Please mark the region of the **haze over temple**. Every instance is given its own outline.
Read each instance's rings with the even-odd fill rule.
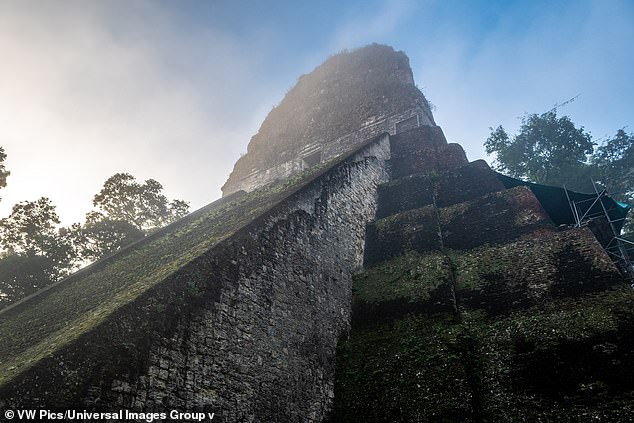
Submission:
[[[350,151],[367,139],[382,133],[395,133],[423,125],[435,125],[428,101],[416,86],[407,56],[402,52],[395,52],[391,47],[375,44],[350,52],[340,53],[331,57],[309,74],[300,76],[296,85],[290,89],[280,104],[267,115],[258,132],[248,144],[248,152],[237,161],[229,178],[222,189],[224,196],[240,190],[251,191],[260,186],[302,171]]]
[[[536,188],[504,179],[481,160],[469,162],[461,146],[448,142],[414,80],[406,54],[377,43],[357,50],[336,54],[298,82],[269,114],[225,184],[222,198],[109,257],[78,272],[50,288],[0,311],[0,411],[24,409],[115,411],[121,409],[142,413],[180,411],[214,413],[214,422],[342,422],[507,421],[633,421],[634,417],[634,293],[594,233],[604,234],[605,221],[570,225]]]

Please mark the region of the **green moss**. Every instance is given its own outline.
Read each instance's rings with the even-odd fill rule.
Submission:
[[[471,404],[472,393],[466,383],[467,378],[462,361],[462,347],[460,337],[460,328],[451,320],[433,320],[420,317],[408,316],[392,325],[384,325],[369,329],[355,331],[352,337],[338,348],[334,412],[334,420],[338,422],[382,421],[399,422],[454,421],[471,421]]]
[[[622,332],[624,327],[631,326],[634,309],[634,293],[627,288],[584,296],[580,298],[554,301],[498,318],[491,318],[479,311],[462,313],[459,322],[443,314],[430,317],[408,315],[394,323],[353,328],[350,338],[338,348],[335,408],[336,421],[384,421],[407,422],[432,421],[517,421],[519,415],[523,421],[585,421],[594,416],[600,421],[625,421],[634,415],[633,386],[616,391],[609,372],[630,372],[632,339]],[[562,384],[549,396],[536,383],[543,379],[549,384]],[[596,361],[596,357],[586,358],[588,354],[605,355],[596,348],[614,348],[604,361]],[[569,361],[567,354],[572,354],[576,361]]]
[[[424,255],[412,252],[382,263],[359,274],[354,276],[354,299],[370,303],[378,303],[384,301],[403,299],[411,301],[423,301],[429,299],[431,292],[448,281],[450,269],[444,255],[439,253]]]
[[[394,214],[383,218],[379,219],[373,222],[372,224],[376,227],[379,232],[383,231],[387,228],[389,228],[394,225],[398,222],[400,218],[400,214]]]
[[[615,385],[610,372],[630,372],[630,363],[620,363],[620,355],[604,358],[597,350],[605,343],[626,354],[632,349],[631,341],[622,339],[623,316],[634,316],[634,294],[627,288],[577,298],[550,302],[500,319],[488,320],[479,315],[464,318],[464,324],[477,339],[477,348],[474,353],[481,366],[478,383],[486,394],[483,398],[483,409],[485,414],[498,421],[511,421],[519,414],[532,421],[579,421],[594,416],[600,417],[599,421],[615,421],[607,416],[619,416],[616,421],[633,415],[632,387],[614,391]]]
[[[412,253],[382,263],[354,277],[353,302],[363,301],[379,305],[396,299],[422,302],[435,288],[434,281],[454,277],[459,316],[453,319],[446,313],[429,314],[422,308],[413,308],[387,323],[381,323],[381,315],[373,321],[353,322],[351,335],[338,349],[335,406],[336,421],[560,421],[633,421],[634,414],[634,293],[627,285],[619,283],[614,267],[607,264],[587,230],[558,233],[542,233],[506,245],[488,246],[466,251],[451,251],[422,255]],[[518,306],[512,302],[528,295],[536,296]],[[498,312],[490,313],[491,302],[499,302]],[[490,288],[485,297],[473,294]],[[466,295],[470,295],[471,306],[465,305]],[[371,320],[373,315],[366,313],[362,318]]]
[[[484,286],[489,283],[487,276],[494,275],[510,283],[523,281],[522,273],[541,272],[544,282],[556,272],[556,264],[553,256],[563,248],[555,237],[551,236],[543,240],[536,238],[495,246],[485,246],[463,252],[448,252],[459,270],[457,274],[457,288],[462,289],[476,289]],[[525,275],[529,277],[535,275]]]
[[[26,303],[7,311],[0,316],[0,384],[89,331],[116,310],[171,276],[178,270],[253,220],[345,159],[340,157],[289,180],[280,182],[249,193],[191,219],[185,218],[182,225],[177,224],[148,242],[121,252],[90,271],[86,271],[71,277],[52,289],[33,298]],[[188,293],[192,296],[200,295],[198,286],[193,286]]]

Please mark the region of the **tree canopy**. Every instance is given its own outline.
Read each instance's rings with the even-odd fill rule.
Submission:
[[[96,213],[109,220],[126,222],[142,231],[150,231],[170,223],[188,214],[189,206],[186,202],[179,200],[174,200],[170,202],[162,192],[163,188],[161,184],[155,180],[149,179],[142,184],[137,182],[133,176],[127,173],[117,173],[105,181],[104,185],[100,192],[94,196],[93,204],[97,209]],[[97,220],[97,215],[93,214],[91,218],[93,222]]]
[[[81,229],[78,242],[80,251],[80,255],[84,260],[93,261],[118,250],[123,247],[143,238],[145,236],[145,232],[125,220],[118,220],[106,218],[101,214],[93,211],[87,214],[86,222]]]
[[[10,172],[6,170],[5,165],[5,161],[7,157],[3,147],[0,147],[0,188],[6,187],[7,182],[6,181],[7,178],[10,174]]]
[[[168,200],[164,194],[162,185],[155,180],[149,179],[142,183],[137,182],[133,176],[127,173],[117,173],[106,180],[101,190],[93,197],[93,205],[97,208],[86,215],[86,223],[82,226],[78,237],[79,253],[84,260],[93,261],[98,259],[138,240],[150,233],[188,214],[190,206],[184,200]]]
[[[94,196],[93,203],[96,209],[87,213],[85,224],[76,223],[68,227],[60,227],[60,220],[50,199],[43,197],[35,201],[25,201],[14,205],[10,216],[0,220],[0,308],[52,283],[69,274],[80,266],[96,260],[144,237],[149,233],[186,215],[190,206],[182,200],[168,200],[162,192],[163,186],[152,178],[142,184],[137,182],[133,176],[119,172],[108,179],[99,193]],[[0,165],[0,179],[9,173]],[[0,163],[4,156],[0,148]]]
[[[623,129],[619,129],[614,137],[608,140],[596,149],[596,153],[591,157],[592,163],[596,167],[599,181],[609,187],[611,192],[627,201],[631,201],[634,197],[634,134],[627,134]]]
[[[627,134],[624,129],[619,129],[614,136],[596,143],[583,127],[576,127],[568,116],[557,117],[557,110],[552,110],[542,114],[532,114],[524,116],[518,133],[510,136],[502,126],[490,128],[491,132],[484,145],[487,153],[495,156],[493,167],[500,172],[516,178],[547,185],[565,186],[569,189],[582,192],[593,192],[592,180],[604,186],[615,199],[634,205],[634,134]],[[627,237],[634,237],[632,212],[623,231]]]
[[[486,154],[496,154],[494,165],[501,172],[511,176],[542,184],[553,185],[574,185],[573,189],[587,190],[592,174],[592,170],[587,163],[589,156],[594,152],[594,144],[590,134],[584,131],[583,127],[577,128],[567,116],[557,117],[556,111],[550,111],[540,115],[534,114],[524,116],[519,132],[515,135],[509,136],[502,126],[493,129],[485,144]],[[587,178],[579,179],[580,175]]]
[[[43,197],[35,201],[24,201],[13,206],[10,216],[0,220],[0,244],[4,250],[10,253],[18,253],[30,256],[44,254],[51,251],[51,247],[59,243],[56,225],[60,223],[55,207],[48,198]]]
[[[0,260],[0,305],[19,299],[49,284],[70,273],[78,263],[78,258],[73,239],[73,228],[58,228],[59,219],[54,206],[48,198],[43,197],[35,201],[26,201],[14,205],[10,216],[0,220],[0,245],[3,251]]]

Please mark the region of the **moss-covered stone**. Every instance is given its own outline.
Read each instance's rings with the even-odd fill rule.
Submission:
[[[439,209],[438,212],[444,247],[452,249],[466,250],[486,244],[500,244],[508,242],[539,229],[545,231],[554,230],[554,226],[531,191],[523,186],[512,189],[490,193],[472,200]]]
[[[631,421],[634,416],[634,347],[632,323],[634,312],[634,295],[628,287],[572,299],[552,301],[502,318],[490,320],[480,318],[470,319],[467,324],[477,346],[474,353],[480,365],[478,381],[482,394],[483,416],[492,421],[515,421],[519,415],[526,421]]]
[[[463,251],[446,250],[424,254],[410,253],[383,262],[354,277],[352,332],[339,348],[333,421],[352,422],[381,421],[415,422],[432,421],[631,421],[634,417],[634,294],[588,229],[577,229],[559,233],[538,231],[513,242]],[[449,306],[454,301],[455,308],[433,308],[441,292]]]
[[[387,259],[398,256],[408,251],[415,251],[422,252],[438,250],[442,247],[440,232],[436,211],[432,205],[422,208],[410,210],[399,214],[380,219],[368,225],[366,232],[365,266],[369,266]]]
[[[143,241],[76,273],[49,290],[34,297],[23,303],[2,311],[0,318],[0,384],[4,382],[88,332],[118,309],[131,302],[171,276],[192,261],[254,220],[346,159],[349,155],[334,159],[298,176],[234,198],[232,201],[220,201],[218,206],[209,206]],[[190,286],[178,287],[189,300],[179,296],[179,303],[190,301],[201,293],[195,283]],[[167,305],[157,302],[155,311],[160,312]]]
[[[468,383],[467,370],[464,365],[464,347],[459,326],[450,315],[441,315],[431,318],[409,315],[391,324],[385,324],[353,332],[353,336],[339,347],[337,358],[338,364],[336,377],[335,402],[332,421],[341,422],[374,422],[383,421],[408,423],[434,421],[473,421],[472,391]]]

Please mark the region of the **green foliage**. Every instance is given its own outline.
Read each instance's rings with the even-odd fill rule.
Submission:
[[[602,145],[598,147],[596,152],[592,157],[592,163],[598,168],[599,180],[603,185],[607,186],[610,192],[618,200],[634,205],[634,134],[627,134],[623,129],[619,129],[614,137],[610,138]],[[634,213],[630,213],[629,219],[623,231],[626,237],[634,240]]]
[[[177,220],[189,214],[189,203],[184,201],[175,199],[170,202],[169,209],[169,223]]]
[[[0,258],[0,309],[5,305],[31,294],[53,282],[57,275],[52,261],[45,256],[40,255],[30,256],[19,254],[12,254]]]
[[[118,173],[107,179],[101,191],[93,198],[93,205],[98,209],[96,213],[103,215],[100,219],[95,213],[90,217],[94,221],[106,219],[113,221],[124,221],[134,226],[141,231],[149,231],[163,226],[181,218],[188,213],[189,207],[186,202],[179,200],[170,201],[162,194],[163,186],[155,180],[149,179],[142,184],[138,183],[132,175],[125,173]]]
[[[93,203],[97,210],[88,212],[85,225],[81,229],[76,240],[79,247],[79,254],[83,260],[94,261],[142,238],[147,234],[155,231],[162,227],[183,217],[189,213],[189,206],[187,202],[180,200],[169,201],[162,193],[163,188],[160,183],[152,179],[148,179],[142,184],[138,183],[132,175],[125,173],[117,173],[108,179],[99,193],[94,196]]]
[[[51,245],[55,242],[56,233],[55,226],[60,223],[58,216],[55,211],[55,207],[48,198],[43,197],[35,201],[26,201],[14,205],[11,215],[7,218],[0,220],[0,245],[5,250],[11,252],[24,253],[28,255],[42,254],[44,252],[49,250]]]
[[[141,239],[145,236],[144,232],[128,222],[123,220],[115,220],[106,218],[102,215],[96,212],[90,212],[87,216],[87,220],[85,224],[78,233],[78,238],[76,242],[79,247],[79,251],[80,257],[84,260],[93,261],[97,260],[105,255],[113,253],[123,247]]]
[[[77,255],[73,241],[78,225],[68,228],[58,228],[59,220],[54,206],[48,198],[43,197],[36,201],[27,201],[16,204],[13,208],[10,216],[0,220],[0,246],[4,252],[0,261],[0,305],[17,300],[23,296],[47,285],[70,273],[77,262]]]
[[[587,163],[594,146],[590,134],[586,133],[582,127],[576,128],[572,121],[566,116],[558,118],[554,110],[540,115],[532,114],[524,117],[518,134],[510,137],[502,126],[493,129],[485,144],[487,154],[496,154],[494,165],[496,169],[511,176],[529,180],[537,183],[551,185],[566,185],[573,189],[580,189],[579,182],[592,176],[592,167]]]
[[[619,201],[634,204],[634,135],[619,129],[614,137],[604,140],[596,148],[591,136],[581,127],[577,128],[568,116],[557,117],[556,109],[540,115],[532,114],[524,117],[519,132],[511,137],[501,125],[495,129],[491,128],[491,133],[484,144],[488,155],[495,154],[494,166],[497,170],[510,176],[542,184],[557,186],[565,186],[569,189],[582,192],[593,192],[592,180],[599,182]],[[634,237],[634,223],[631,213],[624,230],[625,236]]]
[[[149,232],[153,231],[186,215],[190,206],[182,200],[169,201],[163,194],[161,184],[151,179],[142,184],[137,183],[131,175],[119,173],[114,175],[106,181],[102,190],[94,197],[94,203],[100,210],[88,212],[85,225],[75,224],[67,228],[59,228],[60,221],[54,206],[48,198],[43,197],[36,201],[26,201],[15,205],[10,216],[0,220],[0,246],[4,252],[0,260],[0,306],[12,302],[69,274],[81,265],[98,259],[142,238]],[[0,163],[4,153],[0,150]],[[0,179],[3,174],[0,167]]]
[[[4,163],[4,160],[5,162],[7,156],[5,152],[3,147],[0,147],[0,188],[2,188],[6,186],[6,178],[9,176],[10,172],[6,170]]]

